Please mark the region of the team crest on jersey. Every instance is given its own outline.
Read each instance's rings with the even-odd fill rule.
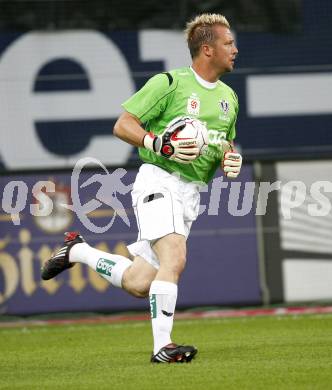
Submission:
[[[219,101],[219,107],[221,111],[221,112],[219,115],[219,119],[224,121],[226,122],[230,122],[231,118],[230,119],[229,114],[230,106],[228,101],[223,99],[224,100]]]
[[[222,111],[225,114],[223,115],[227,115],[229,111],[229,105],[228,101],[227,101],[223,99],[223,100],[220,101],[220,107]]]
[[[200,101],[198,96],[194,93],[192,93],[187,102],[187,110],[188,114],[197,116],[199,115],[200,107]]]

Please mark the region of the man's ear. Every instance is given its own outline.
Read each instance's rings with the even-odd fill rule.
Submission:
[[[205,56],[210,57],[212,56],[213,48],[213,47],[207,44],[203,44],[201,47],[201,51],[203,52]]]

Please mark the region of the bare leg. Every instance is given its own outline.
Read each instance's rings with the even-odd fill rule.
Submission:
[[[186,260],[186,241],[185,237],[179,234],[173,233],[160,239],[154,244],[153,248],[156,253],[158,258],[160,262],[160,267],[154,280],[159,280],[171,282],[177,284],[180,276],[185,266]]]
[[[151,283],[154,279],[157,273],[157,270],[140,256],[136,256],[134,259],[133,264],[124,272],[122,282],[122,288],[132,295],[141,298],[148,297]]]

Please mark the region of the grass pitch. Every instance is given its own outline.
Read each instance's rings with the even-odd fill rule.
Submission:
[[[241,389],[332,389],[332,315],[325,314],[296,316],[185,320],[176,321],[173,333],[175,341],[179,343],[192,343],[200,349],[196,359],[191,364],[167,364],[153,365],[149,363],[151,348],[150,323],[146,321],[115,324],[43,326],[32,326],[21,328],[0,328],[0,389],[42,389],[122,389],[126,390],[153,389]]]

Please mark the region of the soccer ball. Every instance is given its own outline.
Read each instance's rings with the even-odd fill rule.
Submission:
[[[208,147],[208,131],[206,127],[202,122],[195,118],[185,117],[185,125],[183,129],[181,129],[177,135],[178,139],[197,139],[197,145],[199,149],[199,154],[203,155]]]

